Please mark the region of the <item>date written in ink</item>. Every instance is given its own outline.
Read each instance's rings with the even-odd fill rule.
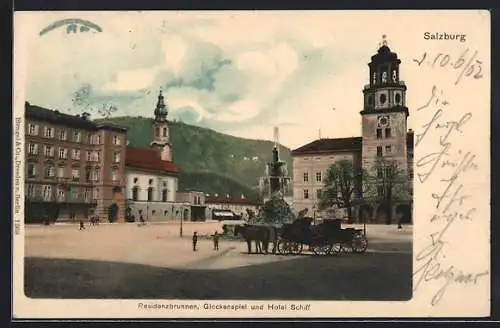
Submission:
[[[454,84],[456,85],[461,81],[464,76],[467,77],[473,76],[471,77],[475,79],[481,79],[483,76],[482,69],[482,61],[478,59],[478,51],[472,51],[469,49],[464,50],[457,59],[452,57],[454,56],[444,53],[432,54],[425,52],[420,57],[412,60],[420,67],[427,66],[434,68],[450,68],[457,71],[458,75]]]

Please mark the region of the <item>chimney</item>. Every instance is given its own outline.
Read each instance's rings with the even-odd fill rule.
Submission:
[[[241,199],[245,199],[245,195],[243,194],[241,194]]]

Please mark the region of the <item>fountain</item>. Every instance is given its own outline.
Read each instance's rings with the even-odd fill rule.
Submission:
[[[259,183],[261,195],[263,196],[264,203],[259,213],[260,214],[254,218],[256,223],[281,223],[293,220],[293,215],[290,206],[284,199],[286,193],[291,183],[291,177],[288,176],[287,166],[285,161],[280,160],[279,155],[279,131],[277,127],[274,128],[274,146],[272,152],[272,160],[266,164],[265,175],[260,178],[260,183]]]

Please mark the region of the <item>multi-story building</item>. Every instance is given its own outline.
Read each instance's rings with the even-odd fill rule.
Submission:
[[[363,88],[364,102],[364,109],[360,112],[362,137],[330,139],[319,139],[296,149],[292,153],[293,160],[294,198],[294,208],[296,212],[306,209],[315,215],[318,211],[318,203],[324,184],[323,180],[329,166],[340,160],[348,160],[352,162],[356,171],[367,170],[371,175],[377,158],[386,158],[396,162],[399,168],[408,178],[408,194],[410,201],[397,201],[391,210],[394,216],[402,216],[404,221],[411,222],[411,204],[413,177],[413,130],[407,130],[407,119],[409,112],[406,106],[406,92],[407,88],[404,82],[399,79],[399,67],[401,62],[396,53],[391,51],[384,40],[369,64],[369,83]],[[354,195],[358,205],[354,207],[354,217],[366,222],[381,221],[383,206],[363,203],[363,196],[361,192],[361,185],[362,181],[358,180],[358,193]]]
[[[176,201],[178,186],[179,172],[172,158],[172,147],[169,136],[168,108],[161,90],[154,113],[152,141],[149,148],[126,147],[126,186],[127,212],[128,216],[138,218],[142,215],[143,219],[153,221],[162,221],[172,219],[178,219],[189,216],[190,203]]]
[[[126,137],[124,128],[110,124],[99,124],[90,120],[90,115],[86,113],[73,116],[26,103],[25,108],[26,126],[25,124],[26,168],[25,191],[26,199],[25,214],[27,222],[39,222],[45,216],[52,220],[72,220],[86,218],[91,211],[103,218],[113,221],[122,221],[124,217],[123,188],[125,183],[124,168]]]

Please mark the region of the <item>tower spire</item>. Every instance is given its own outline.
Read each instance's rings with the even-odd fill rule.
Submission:
[[[160,122],[166,122],[168,113],[168,108],[165,103],[164,98],[162,91],[162,88],[160,88],[157,104],[154,113],[155,117],[155,121]]]

